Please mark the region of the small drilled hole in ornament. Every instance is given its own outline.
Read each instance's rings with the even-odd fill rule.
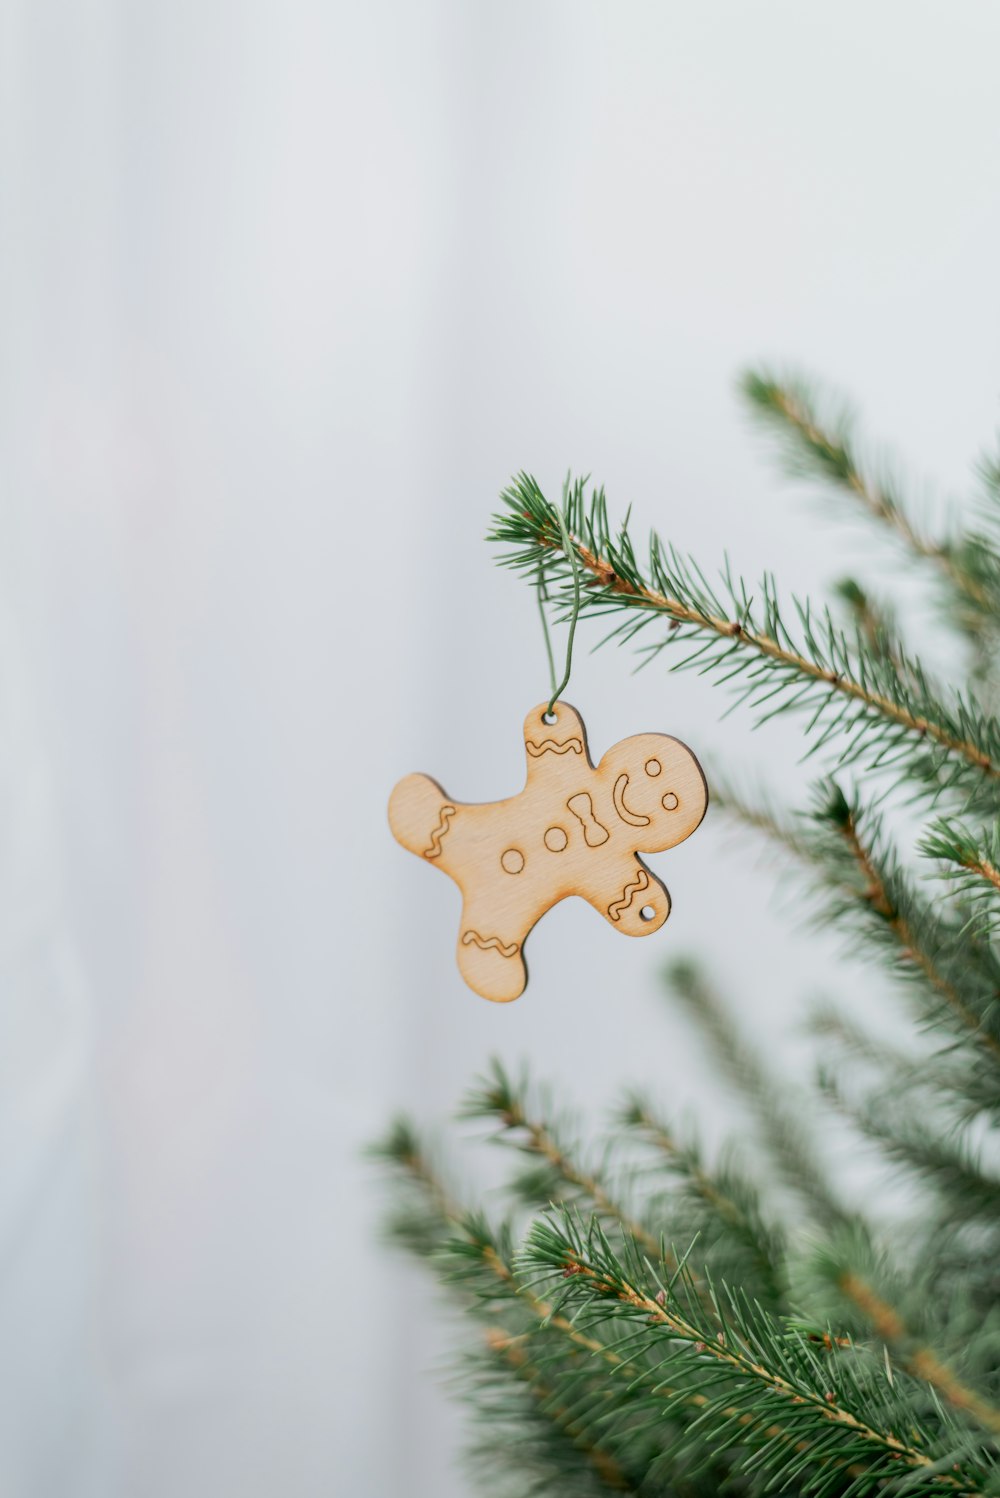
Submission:
[[[558,715],[554,712],[544,712],[542,715],[542,722],[549,726],[555,724],[558,720]]]
[[[654,907],[647,905],[641,908],[639,913],[642,920],[648,922],[654,919],[656,912]]]

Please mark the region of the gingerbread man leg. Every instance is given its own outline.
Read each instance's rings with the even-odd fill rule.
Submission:
[[[488,905],[480,900],[468,899],[464,901],[457,948],[458,965],[466,983],[481,996],[495,1002],[509,1002],[519,997],[527,985],[527,970],[523,955],[524,933],[516,930],[497,930],[497,911],[491,914]]]

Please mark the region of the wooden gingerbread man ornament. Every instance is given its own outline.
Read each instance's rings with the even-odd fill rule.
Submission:
[[[661,734],[641,734],[622,740],[607,751],[596,768],[590,762],[583,719],[568,703],[557,701],[549,717],[547,702],[531,710],[523,724],[528,776],[523,791],[505,800],[480,805],[456,803],[428,775],[411,774],[397,784],[389,802],[389,823],[394,836],[405,847],[449,875],[462,891],[463,905],[457,949],[458,965],[468,986],[487,999],[504,1003],[520,996],[528,982],[523,943],[536,922],[554,904],[572,894],[584,897],[616,929],[630,936],[645,936],[661,928],[671,911],[667,889],[637,854],[663,851],[683,841],[700,825],[709,802],[706,781],[694,754],[677,739]]]

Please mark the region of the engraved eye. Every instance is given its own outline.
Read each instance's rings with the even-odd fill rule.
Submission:
[[[668,811],[673,811],[678,807],[679,803],[678,797],[672,792],[667,792],[662,799],[662,805]]]
[[[656,758],[652,758],[645,763],[645,771],[648,776],[655,777],[661,773],[661,764]]]

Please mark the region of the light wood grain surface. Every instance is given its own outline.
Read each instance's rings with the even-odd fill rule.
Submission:
[[[468,986],[485,998],[504,1003],[520,996],[528,982],[523,943],[534,925],[549,908],[569,895],[583,896],[613,927],[629,936],[645,936],[661,928],[671,911],[669,891],[638,855],[663,851],[683,841],[699,826],[709,797],[703,772],[692,752],[676,738],[657,733],[639,734],[616,743],[593,767],[582,718],[570,704],[558,701],[549,720],[544,703],[532,709],[523,723],[528,778],[518,795],[487,804],[457,803],[427,774],[410,774],[395,786],[388,806],[391,831],[403,846],[452,877],[464,899],[457,949],[458,965]]]

